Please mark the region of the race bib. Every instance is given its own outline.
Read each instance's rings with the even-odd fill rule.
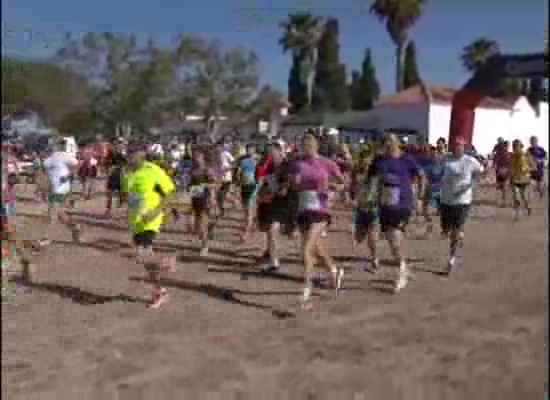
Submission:
[[[138,209],[141,207],[142,201],[142,197],[141,193],[135,192],[129,192],[128,195],[128,208],[133,209]]]
[[[397,206],[399,203],[400,191],[399,187],[395,186],[383,186],[381,191],[380,200],[380,204],[384,206]]]
[[[241,177],[241,181],[243,185],[251,185],[255,183],[255,177],[254,173],[250,172],[243,172]]]
[[[300,191],[299,194],[299,210],[311,210],[315,211],[321,209],[321,205],[319,195],[316,191]]]
[[[200,185],[195,185],[190,187],[190,194],[192,198],[199,198],[205,196],[206,186],[205,184],[198,184]]]

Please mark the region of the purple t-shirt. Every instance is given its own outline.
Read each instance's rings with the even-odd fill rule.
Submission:
[[[379,204],[381,209],[409,209],[413,201],[413,192],[412,190],[413,178],[421,173],[420,169],[414,158],[407,154],[403,154],[398,157],[378,156],[373,162],[369,168],[368,173],[368,178],[377,177],[380,179],[381,189],[379,199]]]
[[[289,165],[289,174],[295,185],[299,200],[298,213],[308,212],[313,213],[326,213],[328,209],[328,180],[332,177],[342,177],[342,174],[337,164],[333,161],[327,158],[320,156],[314,157],[306,157]]]
[[[536,147],[529,147],[528,152],[529,155],[533,158],[536,163],[536,172],[541,173],[544,171],[544,164],[546,157],[546,152],[543,148],[539,146],[534,146]]]

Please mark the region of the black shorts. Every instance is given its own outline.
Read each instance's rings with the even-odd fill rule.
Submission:
[[[107,191],[110,192],[120,192],[121,190],[121,174],[119,173],[113,173],[108,177],[107,184]]]
[[[329,214],[319,213],[306,213],[298,215],[296,221],[299,228],[301,232],[305,232],[309,230],[313,224],[318,223],[326,222],[328,226],[331,221],[331,217]]]
[[[393,230],[398,229],[403,230],[408,223],[411,216],[411,209],[407,208],[396,208],[398,209],[380,208],[380,226],[381,232],[386,232],[389,230]]]
[[[502,190],[504,187],[505,189],[506,184],[510,182],[510,178],[509,176],[501,175],[497,175],[496,178],[496,183],[497,189]]]
[[[440,220],[441,228],[443,232],[449,232],[455,230],[460,230],[463,226],[468,218],[470,207],[469,205],[449,205],[441,204],[440,213]]]
[[[544,181],[544,172],[543,168],[542,170],[536,169],[538,170],[531,171],[530,176],[532,180],[538,183]]]
[[[147,248],[148,247],[152,247],[153,243],[154,240],[156,236],[156,232],[154,231],[144,231],[134,235],[133,240],[135,245],[139,247]]]

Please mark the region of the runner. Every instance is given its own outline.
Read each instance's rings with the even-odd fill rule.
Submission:
[[[411,207],[413,203],[413,179],[418,176],[421,198],[425,189],[425,178],[416,162],[407,154],[401,152],[399,139],[393,134],[388,133],[383,136],[381,144],[383,154],[375,158],[368,171],[368,179],[373,181],[371,185],[372,190],[377,190],[379,194],[378,201],[380,208],[380,220],[381,230],[388,242],[392,254],[399,266],[399,273],[394,285],[394,292],[397,293],[406,286],[410,273],[405,258],[402,253],[403,232],[411,216]]]
[[[216,196],[217,204],[220,212],[220,216],[224,217],[225,213],[225,205],[226,201],[230,197],[231,189],[231,185],[233,177],[232,174],[234,166],[233,165],[235,160],[233,156],[227,147],[221,147],[217,150],[219,151],[221,174],[221,184]]]
[[[433,230],[433,222],[430,208],[439,212],[441,203],[441,181],[443,174],[444,163],[447,155],[446,150],[446,142],[444,138],[440,138],[437,142],[435,149],[420,163],[426,177],[427,183],[425,192],[422,201],[422,213],[426,222],[426,232],[429,236]]]
[[[98,163],[91,152],[86,152],[82,154],[82,159],[78,168],[77,174],[81,184],[82,188],[82,195],[85,200],[90,200],[92,197],[92,193],[95,187],[94,182],[98,175],[97,166]]]
[[[543,199],[544,195],[544,175],[545,163],[547,158],[547,154],[545,150],[538,144],[538,139],[535,135],[530,138],[530,146],[528,149],[528,153],[531,158],[532,162],[534,166],[531,171],[531,178],[535,183],[535,188],[539,195],[539,199]]]
[[[237,166],[236,175],[238,179],[241,191],[241,203],[245,213],[245,223],[241,237],[242,241],[245,242],[249,239],[254,223],[254,209],[256,197],[258,190],[258,184],[256,178],[256,164],[254,160],[255,154],[255,145],[248,145],[246,148],[247,153],[238,159]]]
[[[377,228],[379,224],[379,211],[376,193],[371,187],[371,182],[367,177],[367,175],[370,165],[375,158],[371,155],[361,158],[354,169],[352,181],[353,183],[353,199],[355,206],[353,213],[354,235],[353,239],[360,245],[366,238],[370,255],[362,269],[368,272],[375,272],[379,266],[376,244],[377,238]]]
[[[289,210],[288,191],[289,187],[288,170],[288,164],[285,159],[282,146],[276,142],[271,148],[271,162],[267,168],[266,175],[259,191],[259,203],[257,213],[258,224],[260,231],[265,232],[267,237],[267,248],[263,256],[266,262],[262,267],[263,271],[268,272],[276,270],[280,267],[278,248],[278,236],[282,225],[286,226],[289,222],[290,217]]]
[[[78,161],[75,157],[68,153],[61,151],[62,142],[52,147],[52,153],[44,162],[44,166],[48,180],[48,216],[50,224],[54,223],[56,218],[70,229],[72,234],[73,240],[77,241],[80,240],[80,227],[74,223],[71,214],[67,213],[67,203],[71,209],[73,207],[72,201],[68,201],[67,196],[71,190],[71,179],[78,166]]]
[[[467,219],[473,198],[473,190],[475,179],[481,172],[481,165],[476,159],[468,155],[464,154],[464,146],[463,142],[457,142],[452,150],[452,154],[445,161],[443,174],[441,182],[441,203],[440,214],[442,234],[449,237],[450,241],[450,248],[446,273],[450,275],[461,259],[464,236],[464,225]]]
[[[528,197],[528,189],[530,184],[532,167],[537,165],[532,164],[528,154],[523,149],[523,143],[519,140],[514,140],[512,144],[512,155],[510,164],[511,170],[511,182],[513,198],[514,217],[515,221],[521,217],[521,208],[522,202],[528,216],[531,214]]]
[[[328,194],[330,190],[338,192],[343,190],[344,179],[340,170],[334,162],[319,155],[319,144],[316,138],[311,134],[306,134],[303,141],[304,153],[304,158],[293,164],[290,173],[290,180],[298,194],[298,210],[297,221],[302,234],[302,252],[304,271],[304,282],[305,286],[301,297],[302,307],[308,309],[312,293],[313,285],[312,281],[315,263],[317,258],[329,273],[332,287],[336,291],[340,288],[344,273],[342,269],[337,268],[329,255],[325,244],[321,239],[321,234],[326,228],[330,220],[330,215],[328,209]]]
[[[204,151],[201,149],[194,149],[192,155],[192,163],[190,181],[190,188],[192,209],[194,220],[194,227],[193,231],[198,235],[201,242],[200,256],[206,256],[208,253],[208,242],[215,225],[214,220],[215,216],[214,214],[215,204],[213,204],[213,191],[216,180],[216,176],[215,171],[207,166]],[[203,229],[206,223],[207,228]]]
[[[123,190],[128,194],[128,220],[134,243],[137,249],[137,261],[145,266],[149,279],[154,283],[149,307],[158,308],[168,299],[167,291],[160,285],[161,271],[175,271],[175,258],[158,256],[153,253],[153,242],[164,219],[164,212],[175,191],[175,187],[171,179],[161,168],[145,160],[145,151],[138,151],[130,157],[129,173],[124,180]]]
[[[126,195],[122,189],[121,184],[128,162],[126,149],[125,151],[122,143],[117,143],[114,147],[111,160],[111,167],[106,184],[106,215],[107,217],[111,216],[113,199],[115,192],[118,196],[118,208],[122,207],[126,200]]]
[[[511,160],[510,143],[507,141],[502,141],[496,146],[495,146],[493,162],[494,164],[496,176],[496,186],[497,190],[501,195],[500,207],[506,207],[506,190],[508,185],[510,181],[510,164]]]

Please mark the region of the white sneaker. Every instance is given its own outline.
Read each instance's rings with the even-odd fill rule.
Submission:
[[[327,231],[324,230],[322,231],[320,236],[323,238],[326,238],[328,235]]]
[[[279,260],[278,259],[274,259],[269,262],[262,265],[261,268],[262,272],[274,272],[278,270],[280,266]]]
[[[409,274],[408,268],[405,261],[401,261],[399,268],[399,275],[394,287],[394,293],[396,294],[400,292],[406,286],[408,282]]]
[[[313,292],[312,287],[308,286],[307,286],[303,288],[303,292],[302,293],[299,297],[299,299],[301,303],[305,303],[309,301]]]

